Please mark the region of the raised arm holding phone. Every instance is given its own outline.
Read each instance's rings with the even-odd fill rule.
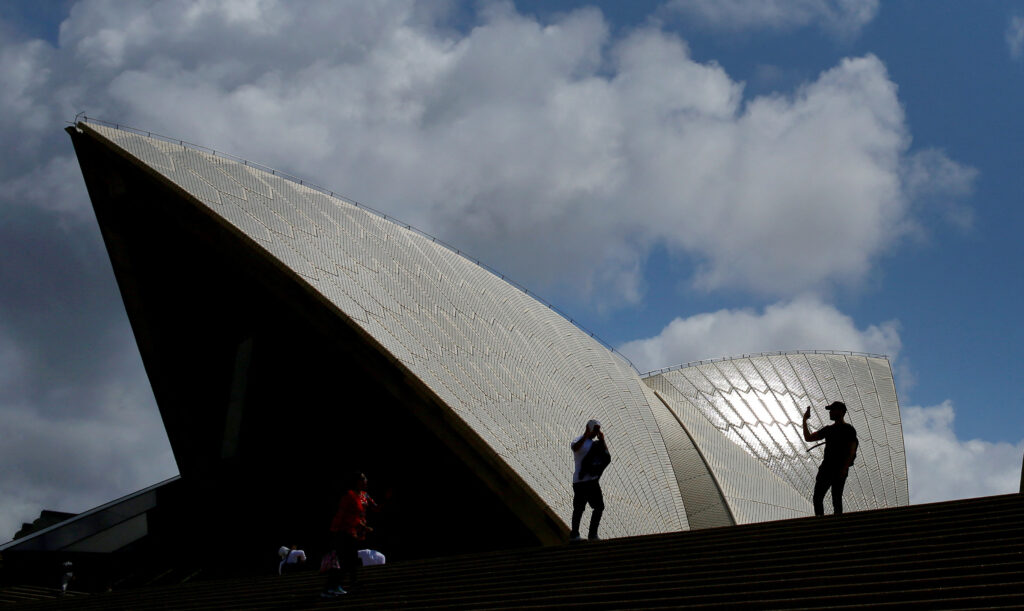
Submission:
[[[570,541],[581,541],[579,527],[585,507],[589,504],[592,510],[588,536],[588,540],[597,540],[600,521],[605,506],[599,480],[601,473],[610,460],[600,422],[593,418],[586,425],[584,433],[571,442],[570,447],[573,453],[575,466],[573,477],[573,509],[571,523]],[[607,460],[600,459],[596,454],[603,454]],[[588,456],[594,450],[595,456]]]

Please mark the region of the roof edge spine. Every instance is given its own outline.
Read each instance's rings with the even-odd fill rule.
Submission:
[[[775,351],[745,354],[692,361],[677,365],[648,371],[640,374],[642,379],[687,368],[701,365],[718,363],[746,358],[773,356],[804,355],[809,354],[827,354],[851,356],[859,356],[871,358],[880,358],[889,361],[889,355],[854,351],[838,350],[809,350]]]

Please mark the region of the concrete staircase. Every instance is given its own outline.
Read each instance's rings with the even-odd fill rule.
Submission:
[[[74,592],[62,593],[58,588],[50,588],[28,585],[17,585],[15,586],[0,587],[0,607],[7,608],[4,605],[34,601],[55,599],[60,596],[74,596],[83,594]]]
[[[586,608],[661,608],[774,609],[879,607],[937,609],[1024,607],[1024,495],[1007,495],[830,516],[541,548],[414,561],[361,569],[360,584],[347,595],[329,601],[318,598],[324,579],[311,571],[292,575],[203,581],[168,587],[153,587],[47,601],[17,603],[2,609],[167,609],[446,608],[476,609],[573,607]]]

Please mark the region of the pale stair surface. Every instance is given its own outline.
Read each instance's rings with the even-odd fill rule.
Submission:
[[[687,532],[405,562],[360,569],[358,585],[349,594],[325,601],[318,596],[324,580],[312,570],[292,575],[193,581],[187,583],[2,605],[6,609],[179,609],[202,610],[233,609],[406,608],[410,609],[653,608],[773,609],[890,607],[896,609],[1018,608],[1024,606],[1024,496],[1012,494],[1000,496]]]

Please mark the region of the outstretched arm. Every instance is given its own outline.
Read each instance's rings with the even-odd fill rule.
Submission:
[[[822,438],[821,431],[810,432],[808,426],[808,419],[809,421],[811,407],[808,406],[803,416],[803,434],[805,441],[809,442],[818,440]]]

